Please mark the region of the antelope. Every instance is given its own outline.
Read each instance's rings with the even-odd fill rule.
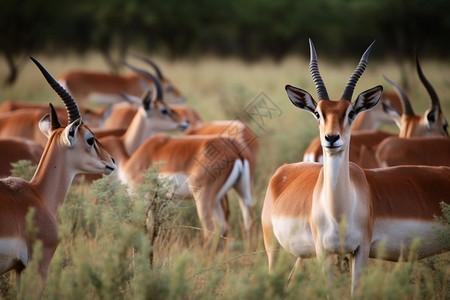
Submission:
[[[142,101],[142,97],[137,97],[130,94],[122,93],[122,97],[127,101],[119,103],[113,105],[110,117],[105,121],[104,126],[105,129],[114,129],[127,128],[130,124],[140,105]],[[184,104],[174,104],[168,105],[164,99],[159,99],[164,101],[169,108],[177,114],[182,117],[189,122],[189,126],[194,126],[202,121],[201,117],[195,110],[188,106]]]
[[[36,106],[27,108],[19,109],[6,112],[0,114],[0,138],[13,138],[18,137],[31,140],[39,144],[44,148],[47,142],[47,137],[45,137],[36,125],[42,117],[47,113],[43,106]],[[88,111],[84,110],[87,115],[87,119],[86,123],[94,125],[100,125],[102,119],[105,115],[100,118],[91,113],[86,113]],[[55,108],[61,122],[67,122],[67,115],[64,111],[64,108],[60,107],[61,108]]]
[[[160,176],[171,180],[175,185],[174,193],[181,197],[194,197],[198,215],[203,228],[203,237],[206,242],[210,242],[217,231],[223,237],[227,237],[228,225],[224,202],[226,194],[233,187],[240,197],[239,201],[244,223],[246,237],[251,240],[251,229],[253,221],[250,169],[249,163],[242,152],[248,151],[246,147],[237,151],[233,145],[238,143],[231,137],[227,138],[217,135],[168,136],[167,135],[159,134],[149,138],[146,142],[139,147],[131,157],[127,157],[122,163],[121,171],[123,175],[122,181],[134,188],[142,181],[142,174],[153,164],[159,162],[165,162],[160,171]]]
[[[426,136],[431,137],[448,137],[448,123],[442,111],[439,99],[434,89],[423,73],[417,55],[416,58],[416,65],[418,74],[422,82],[430,95],[431,105],[429,109],[425,111],[423,115],[419,115],[415,114],[408,96],[404,90],[394,82],[385,76],[384,79],[393,86],[398,99],[400,99],[401,109],[391,105],[387,102],[383,103],[383,109],[386,115],[391,116],[393,121],[395,122],[400,130],[398,136],[399,138],[422,137]],[[371,131],[359,130],[357,131],[352,131],[352,136],[349,155],[350,161],[357,163],[361,166],[367,168],[377,167],[375,156],[376,149],[383,140],[390,137],[394,138],[397,135],[381,131]],[[321,162],[322,156],[322,150],[320,144],[320,139],[316,138],[310,144],[304,152],[303,161],[308,162]]]
[[[363,169],[348,159],[352,124],[358,114],[374,107],[380,99],[383,87],[379,85],[360,93],[352,104],[351,99],[356,84],[365,69],[374,41],[366,50],[345,88],[341,100],[330,100],[319,71],[317,56],[313,43],[310,39],[310,70],[318,95],[318,102],[305,90],[288,85],[286,87],[288,97],[295,106],[312,114],[317,119],[324,156],[323,164],[303,162],[283,165],[275,172],[268,185],[261,215],[264,243],[268,259],[269,271],[273,270],[275,262],[275,241],[298,258],[289,277],[288,282],[302,258],[316,257],[321,261],[332,254],[350,254],[352,277],[351,292],[356,291],[358,279],[369,258],[378,258],[392,261],[396,261],[410,250],[414,239],[421,238],[423,242],[418,249],[417,256],[422,258],[446,251],[433,242],[436,227],[443,226],[435,221],[434,216],[441,215],[440,202],[450,203],[450,188],[449,184],[450,168],[414,166],[369,170]],[[384,246],[384,256],[379,256],[379,246]],[[340,227],[344,222],[346,230]]]
[[[111,105],[107,105],[96,111],[88,108],[79,107],[80,113],[84,115],[83,120],[93,128],[102,128],[104,123],[106,119],[110,116],[112,107]],[[0,113],[25,109],[29,109],[38,110],[44,111],[43,116],[48,108],[47,106],[39,103],[27,102],[15,101],[9,100],[4,102],[0,106]],[[63,107],[55,107],[60,119],[62,122],[66,121],[65,110]]]
[[[189,135],[210,135],[217,134],[226,137],[231,136],[238,144],[234,146],[241,148],[249,148],[250,151],[237,151],[250,154],[247,158],[250,164],[252,179],[256,167],[259,143],[255,135],[249,127],[244,123],[238,120],[227,120],[203,122],[196,111],[185,105],[169,105],[170,109],[189,122],[189,126],[184,134]],[[135,106],[143,100],[131,95],[123,94],[123,97],[132,105],[115,105],[110,118],[105,124],[105,128],[124,128],[128,127],[138,108]],[[134,69],[138,71],[141,69]],[[119,133],[123,131],[118,130]]]
[[[12,164],[20,160],[28,160],[34,165],[38,164],[44,149],[42,146],[30,140],[17,138],[6,138],[4,139],[0,139],[0,157],[3,157],[0,161],[0,178],[7,177],[11,175]]]
[[[132,191],[142,180],[142,174],[155,162],[164,161],[165,165],[161,169],[161,176],[170,178],[177,187],[175,192],[183,197],[193,196],[195,200],[198,214],[204,230],[204,239],[210,242],[215,232],[214,213],[219,223],[219,234],[226,237],[228,228],[227,219],[227,201],[226,194],[228,190],[234,187],[241,197],[240,202],[246,234],[250,237],[250,232],[253,221],[251,187],[251,175],[247,151],[248,147],[243,144],[241,135],[237,138],[224,134],[197,136],[172,137],[159,134],[149,135],[137,142],[130,142],[137,139],[130,132],[136,132],[138,115],[137,113],[123,137],[109,136],[101,139],[102,144],[115,156],[118,163],[118,176],[123,183],[129,185]],[[153,103],[160,106],[164,104],[162,87],[157,84],[156,95]],[[126,63],[126,65],[135,71],[147,76],[154,76],[150,73]],[[160,120],[153,120],[155,126],[161,127]],[[147,126],[147,130],[140,129],[140,132],[150,132]],[[188,123],[183,123],[186,130]],[[144,133],[139,134],[140,138]]]
[[[430,137],[422,138],[421,137],[404,139],[396,137],[392,137],[382,141],[376,150],[375,154],[377,165],[377,167],[385,167],[403,165],[419,165],[442,166],[450,166],[450,139],[442,138],[434,138]]]
[[[157,78],[152,74],[141,69],[141,75],[147,76],[156,82],[156,93],[149,89],[141,100],[141,104],[137,109],[132,120],[125,130],[106,130],[96,131],[99,135],[99,140],[105,148],[115,157],[118,167],[118,176],[123,179],[122,172],[122,165],[124,160],[131,155],[151,136],[161,132],[172,131],[185,131],[190,123],[164,103],[163,98],[163,90]],[[91,181],[99,176],[89,176],[88,180]],[[127,65],[131,68],[135,67]]]
[[[73,70],[62,75],[57,81],[70,92],[76,99],[83,100],[93,100],[100,103],[115,103],[123,101],[119,93],[125,93],[141,97],[149,87],[154,87],[154,82],[148,78],[135,73],[123,75],[117,75],[99,71]],[[166,97],[165,101],[177,103],[184,103],[185,99],[175,87],[165,77],[163,83]]]
[[[63,89],[38,61],[30,57],[37,66],[49,84],[58,94],[66,106],[68,117],[68,123],[66,127],[61,126],[58,116],[52,104],[50,104],[51,115],[45,115],[39,123],[39,127],[48,138],[48,140],[34,176],[29,182],[19,178],[11,177],[0,179],[0,274],[15,270],[19,284],[21,273],[33,258],[33,245],[36,240],[42,241],[42,258],[37,269],[44,282],[48,275],[50,262],[58,244],[58,232],[59,228],[57,218],[58,208],[63,204],[69,188],[75,175],[81,173],[94,173],[111,174],[116,168],[114,160],[98,141],[88,127],[84,124],[76,103],[69,93]],[[27,232],[27,214],[34,212],[33,222],[37,232],[35,236]]]
[[[186,99],[182,95],[178,88],[176,88],[173,84],[163,73],[161,69],[154,61],[147,57],[134,53],[131,55],[147,64],[153,68],[162,86],[164,91],[165,99],[166,103],[173,104],[186,104]]]
[[[393,107],[397,112],[402,110],[401,101],[397,93],[389,91],[384,91],[379,105],[370,110],[361,112],[360,116],[355,121],[352,128],[352,134],[362,130],[375,130],[379,129],[381,125],[385,124],[389,124],[396,123],[397,116],[396,114],[392,115],[389,112],[391,111],[387,109]]]
[[[431,84],[425,76],[420,65],[417,54],[415,58],[417,72],[422,83],[425,87],[431,99],[431,107],[427,109],[423,115],[416,115],[412,107],[410,100],[404,90],[394,82],[385,76],[384,77],[394,88],[401,100],[403,113],[401,114],[393,108],[387,108],[401,117],[397,120],[400,131],[398,136],[392,136],[374,145],[365,145],[361,146],[358,164],[363,167],[368,168],[413,164],[418,165],[422,164],[429,165],[446,165],[446,159],[442,157],[444,153],[437,153],[438,149],[446,150],[446,142],[439,141],[433,142],[436,138],[448,138],[448,123],[442,111],[439,98],[436,92]],[[424,141],[419,150],[411,148],[415,145],[419,145],[419,141]],[[407,141],[413,137],[417,138],[426,137],[425,139],[416,139],[412,142]],[[412,153],[423,156],[411,158]],[[405,144],[405,148],[402,149],[401,144]]]

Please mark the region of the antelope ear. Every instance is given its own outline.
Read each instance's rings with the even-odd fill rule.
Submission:
[[[51,111],[51,115],[47,114],[41,119],[38,125],[42,133],[48,138],[53,130],[55,130],[61,127],[61,125],[59,121],[58,116],[55,109],[51,103],[49,105]]]
[[[39,128],[44,135],[48,138],[50,135],[52,131],[51,121],[50,114],[46,114],[39,122]]]
[[[375,87],[365,91],[358,95],[358,96],[353,106],[354,110],[357,114],[363,111],[371,109],[377,105],[381,97],[383,90],[383,86],[379,85]]]
[[[309,112],[314,114],[317,104],[310,94],[306,91],[302,89],[294,87],[290,85],[286,85],[285,89],[291,102],[297,107],[303,110],[305,110]]]
[[[71,148],[75,146],[77,141],[76,136],[77,138],[77,133],[78,129],[83,123],[81,117],[68,125],[64,130],[64,141],[67,147]]]
[[[402,115],[397,109],[392,106],[386,101],[382,101],[381,103],[383,111],[393,120],[399,129],[401,129],[402,125],[401,124],[401,119]]]
[[[425,113],[426,118],[427,128],[432,129],[433,129],[439,116],[439,108],[437,107],[433,107],[435,108],[428,109]]]

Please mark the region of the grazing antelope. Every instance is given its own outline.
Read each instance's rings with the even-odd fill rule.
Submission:
[[[63,204],[69,188],[75,175],[81,173],[96,173],[109,174],[117,168],[111,156],[95,138],[93,134],[83,122],[75,100],[61,87],[39,62],[31,58],[38,67],[50,85],[58,94],[67,108],[68,122],[67,127],[62,127],[54,108],[50,103],[51,115],[45,115],[39,123],[39,127],[48,138],[48,141],[34,176],[29,182],[19,178],[10,177],[0,180],[0,275],[14,269],[20,280],[20,273],[26,268],[33,256],[33,245],[36,239],[42,242],[42,258],[38,265],[39,272],[44,281],[48,274],[50,262],[58,244],[58,225],[57,216],[58,208]],[[32,209],[34,213],[34,225],[37,230],[36,236],[32,236],[27,230],[26,218]]]
[[[365,170],[348,160],[352,123],[360,112],[373,108],[381,98],[382,86],[377,86],[360,93],[353,104],[351,98],[356,84],[366,67],[369,54],[374,43],[370,45],[363,55],[358,66],[348,81],[341,99],[337,101],[330,101],[319,71],[316,51],[310,39],[310,69],[320,101],[316,102],[310,94],[304,90],[288,85],[286,89],[290,101],[297,107],[313,114],[318,121],[320,137],[324,155],[322,164],[304,162],[284,165],[279,168],[269,182],[261,216],[264,244],[267,251],[269,270],[273,270],[275,261],[275,241],[298,258],[295,267],[299,264],[302,258],[317,257],[322,260],[331,254],[350,254],[352,273],[352,293],[356,288],[358,279],[369,258],[380,258],[392,261],[396,261],[410,250],[414,238],[422,238],[423,242],[418,249],[417,256],[421,258],[436,254],[444,251],[433,240],[435,229],[442,226],[433,219],[437,215],[441,215],[440,202],[450,203],[450,168],[442,167],[399,167],[371,170]],[[384,246],[384,256],[380,257],[378,251],[380,246]],[[343,221],[346,226],[342,228]]]
[[[135,73],[123,75],[117,75],[98,71],[74,70],[66,73],[59,78],[58,82],[70,92],[74,98],[79,99],[79,101],[91,99],[95,102],[104,103],[116,103],[122,101],[120,93],[125,93],[140,97],[150,88],[154,86],[154,82],[147,77]],[[165,77],[163,81],[163,86],[166,97],[165,101],[176,103],[184,103],[185,99],[175,87]]]
[[[7,177],[11,175],[12,164],[20,160],[28,160],[34,165],[38,164],[44,149],[42,146],[30,140],[17,138],[5,138],[0,140],[0,157],[2,158],[0,161],[0,178]]]

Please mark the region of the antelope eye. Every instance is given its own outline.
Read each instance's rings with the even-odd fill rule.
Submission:
[[[318,120],[320,118],[320,114],[316,111],[315,110],[314,114]]]
[[[88,138],[86,142],[87,142],[88,146],[92,147],[93,146],[95,141],[94,137],[89,137],[91,138]]]
[[[353,120],[355,116],[355,112],[352,110],[351,110],[348,115],[349,118]]]
[[[164,107],[165,108],[161,108],[160,110],[161,114],[165,115],[169,115],[170,113],[168,109]]]

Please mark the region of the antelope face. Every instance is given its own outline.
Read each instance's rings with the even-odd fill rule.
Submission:
[[[117,167],[114,159],[108,152],[99,142],[95,137],[91,130],[87,126],[83,125],[79,127],[78,132],[79,145],[77,145],[85,154],[81,159],[76,161],[77,164],[82,163],[79,166],[81,172],[86,173],[91,173],[95,174],[100,173],[107,175],[111,174]]]
[[[146,110],[149,117],[148,120],[152,123],[152,127],[159,131],[175,131],[177,130],[184,131],[189,127],[189,122],[181,116],[176,111],[171,109],[169,106],[162,102],[155,99],[152,103],[150,110]]]
[[[161,80],[161,84],[164,91],[164,99],[167,103],[176,104],[181,104],[186,103],[186,100],[178,89],[174,87],[170,81],[165,78]]]
[[[318,120],[320,133],[321,144],[324,150],[330,153],[335,153],[343,151],[349,145],[351,130],[351,125],[354,119],[355,115],[353,108],[353,106],[350,101],[345,100],[337,101],[325,100],[323,101],[319,101],[318,105],[314,114]]]

